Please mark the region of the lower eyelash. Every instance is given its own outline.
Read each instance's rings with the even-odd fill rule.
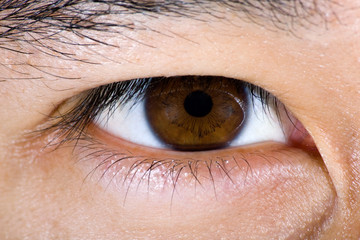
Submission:
[[[291,150],[274,150],[277,155],[282,155],[287,157],[277,157],[271,151],[269,155],[257,150],[242,154],[237,153],[236,156],[230,153],[199,159],[192,157],[176,158],[152,157],[137,155],[129,151],[119,152],[116,150],[111,149],[95,139],[87,138],[79,141],[74,152],[74,158],[78,159],[78,164],[90,162],[96,162],[95,167],[90,167],[84,181],[94,180],[98,183],[102,182],[106,188],[116,188],[124,193],[122,201],[125,206],[129,194],[138,194],[139,189],[146,189],[147,193],[151,195],[155,192],[161,192],[167,190],[171,191],[170,205],[176,196],[181,197],[181,190],[177,190],[186,185],[187,189],[193,187],[194,197],[200,189],[207,189],[212,191],[212,195],[217,200],[223,190],[223,182],[227,182],[226,187],[239,191],[239,187],[251,186],[253,181],[260,177],[259,173],[253,169],[252,165],[254,161],[261,162],[262,168],[270,167],[277,164],[282,165],[282,161],[286,160]],[[239,182],[239,172],[242,177]]]
[[[154,170],[164,167],[166,171],[161,170],[163,175],[166,175],[163,185],[165,186],[166,182],[172,186],[174,192],[180,176],[184,169],[187,168],[188,172],[196,183],[200,186],[202,185],[201,179],[198,178],[198,169],[200,164],[206,164],[209,171],[209,176],[211,179],[214,164],[231,180],[230,172],[226,170],[225,166],[220,165],[220,163],[224,163],[224,159],[220,157],[215,161],[211,159],[208,161],[192,159],[192,158],[183,159],[163,158],[151,158],[144,156],[138,156],[134,155],[130,152],[114,152],[113,150],[109,150],[105,145],[91,138],[87,138],[86,140],[82,139],[77,145],[78,149],[76,155],[79,163],[83,161],[90,161],[94,160],[99,162],[86,176],[84,180],[91,178],[95,175],[96,171],[100,171],[100,175],[96,181],[101,181],[108,173],[112,176],[107,184],[109,186],[119,172],[120,171],[112,172],[115,169],[125,161],[131,160],[132,164],[126,169],[122,181],[122,186],[129,191],[136,175],[140,175],[136,184],[139,185],[143,182],[148,183],[148,190],[150,190],[150,178]],[[245,160],[250,170],[251,170],[250,164]],[[125,203],[127,194],[125,196],[124,203]],[[142,172],[138,170],[142,168]]]

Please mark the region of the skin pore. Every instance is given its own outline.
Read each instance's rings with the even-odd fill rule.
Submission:
[[[294,1],[204,1],[135,1],[100,1],[96,4],[83,1],[57,1],[58,5],[36,1],[15,1],[1,1],[0,91],[0,239],[358,239],[360,235],[360,144],[359,140],[360,126],[358,105],[360,107],[360,24],[358,18],[360,11],[355,1],[302,0]],[[52,123],[52,117],[61,115],[61,109],[71,109],[77,101],[68,101],[86,91],[109,83],[149,77],[191,76],[219,76],[242,80],[261,87],[278,98],[311,135],[319,154],[313,154],[303,149],[292,148],[276,143],[263,143],[201,152],[180,152],[167,149],[154,149],[114,137],[91,124],[86,127],[87,134],[95,141],[90,143],[88,139],[71,139],[58,146],[57,130],[45,131],[41,130]],[[196,186],[190,167],[185,168],[177,179],[176,192],[172,184],[158,187],[164,181],[157,179],[163,169],[158,168],[142,182],[141,177],[148,167],[140,168],[131,181],[104,173],[109,165],[98,165],[107,158],[128,151],[138,158],[144,156],[149,159],[199,159],[201,163],[197,175],[203,187]],[[234,170],[229,178],[216,171],[209,173],[206,163],[218,157],[237,159],[248,158],[251,173],[244,161],[231,161],[227,167]],[[129,167],[134,163],[129,159],[111,170],[120,172],[121,167]]]

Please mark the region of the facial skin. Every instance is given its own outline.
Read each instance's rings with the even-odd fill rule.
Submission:
[[[278,22],[269,20],[265,10],[262,16],[249,17],[244,12],[219,4],[213,7],[203,6],[202,11],[209,10],[213,15],[202,13],[179,16],[175,14],[116,14],[101,16],[100,21],[117,23],[111,31],[90,29],[64,30],[55,35],[42,30],[24,33],[3,38],[0,51],[0,110],[0,239],[358,239],[360,235],[360,144],[359,140],[360,128],[360,82],[360,25],[358,18],[360,11],[355,1],[347,0],[340,3],[323,1],[318,10],[321,14],[311,12],[308,18],[291,19],[280,15]],[[286,150],[282,145],[265,143],[207,152],[178,152],[148,148],[113,137],[90,126],[88,131],[100,144],[95,146],[113,152],[127,151],[152,158],[203,159],[219,156],[249,156],[260,151],[273,153],[272,158],[252,157],[250,164],[253,175],[245,175],[246,165],[240,165],[232,176],[235,183],[229,183],[229,179],[213,174],[218,181],[210,181],[206,167],[199,168],[199,178],[203,177],[203,186],[194,195],[194,182],[181,175],[175,192],[169,185],[157,190],[155,177],[128,192],[125,185],[114,184],[110,176],[101,177],[104,165],[89,175],[107,155],[88,158],[82,147],[86,142],[69,141],[57,148],[50,145],[55,133],[48,131],[36,132],[49,122],[58,106],[84,91],[114,82],[146,77],[183,75],[220,76],[244,80],[265,89],[278,98],[301,123],[311,135],[321,156],[313,155],[299,149]],[[120,27],[119,23],[132,24],[133,29]],[[3,26],[15,23],[3,20]]]

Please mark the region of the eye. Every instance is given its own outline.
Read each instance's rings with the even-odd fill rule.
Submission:
[[[129,198],[136,202],[140,199],[148,199],[149,193],[156,201],[173,201],[175,192],[188,201],[193,202],[193,190],[197,194],[202,192],[203,199],[217,198],[219,190],[226,196],[236,196],[240,189],[251,183],[254,191],[262,192],[265,185],[277,185],[279,181],[286,181],[290,168],[293,174],[302,174],[307,165],[316,165],[318,161],[311,161],[320,157],[312,139],[300,122],[270,93],[254,85],[238,80],[221,77],[196,76],[138,79],[108,84],[85,92],[68,100],[58,108],[54,123],[46,129],[54,130],[55,136],[49,146],[70,143],[73,148],[72,155],[85,171],[85,179],[90,178],[103,183],[106,189],[112,188],[114,193],[125,201]]]
[[[283,124],[280,123],[279,114],[284,116],[284,109],[265,102],[274,97],[267,93],[261,97],[257,88],[249,84],[238,80],[220,77],[201,77],[187,76],[185,77],[159,78],[150,80],[142,98],[134,98],[115,108],[110,106],[100,113],[96,121],[96,125],[108,133],[128,141],[146,146],[158,148],[168,148],[183,151],[192,151],[216,149],[231,146],[237,146],[269,141],[285,142],[287,137],[283,127],[291,124],[288,118],[283,118]]]

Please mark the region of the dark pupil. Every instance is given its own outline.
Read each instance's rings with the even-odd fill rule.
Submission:
[[[195,117],[203,117],[210,113],[212,109],[213,105],[212,99],[209,95],[202,91],[198,90],[189,94],[185,99],[184,103],[184,107],[188,114]]]

